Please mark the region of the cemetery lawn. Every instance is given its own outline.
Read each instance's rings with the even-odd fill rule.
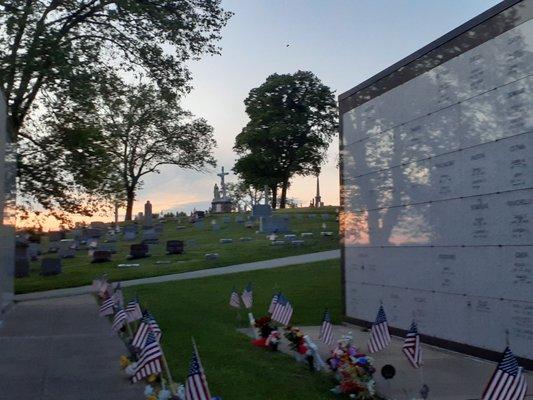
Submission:
[[[235,222],[235,214],[225,214],[231,217],[231,222],[223,224],[223,215],[206,217],[202,228],[197,228],[185,218],[179,220],[169,220],[164,223],[164,230],[158,245],[150,245],[151,257],[137,260],[127,260],[131,243],[141,243],[140,233],[135,241],[125,241],[120,239],[117,244],[117,254],[113,254],[111,262],[91,265],[87,250],[78,250],[75,259],[62,259],[62,274],[45,277],[40,275],[40,260],[31,263],[29,277],[15,279],[15,290],[16,294],[63,288],[90,285],[93,279],[105,273],[113,281],[126,280],[177,273],[271,259],[335,249],[339,249],[338,222],[335,221],[336,211],[334,207],[326,207],[318,209],[292,209],[275,211],[276,215],[289,215],[291,231],[299,236],[303,232],[311,232],[315,235],[311,238],[305,238],[305,244],[301,246],[287,244],[280,246],[272,246],[265,234],[256,233],[258,225],[253,228],[245,228],[244,224]],[[185,255],[165,255],[165,245],[167,240],[185,240]],[[219,259],[215,261],[205,259],[205,253],[219,253]],[[333,236],[327,237],[319,236],[325,223],[327,231],[333,232]],[[135,263],[140,267],[119,268],[118,264]],[[222,244],[218,243],[221,238],[232,238],[234,243]],[[216,231],[212,229],[212,221],[217,220],[220,230]],[[241,237],[251,237],[252,241],[240,242]],[[57,254],[46,254],[40,257],[57,257]],[[327,214],[329,218],[323,221],[322,214]],[[43,249],[47,249],[47,242],[42,242]],[[178,226],[185,227],[178,230]]]
[[[150,310],[158,322],[163,332],[163,348],[175,381],[184,383],[192,353],[191,336],[196,340],[212,396],[218,395],[225,399],[274,399],[283,400],[295,399],[318,400],[340,398],[328,392],[336,384],[332,374],[311,373],[304,364],[298,363],[287,354],[275,353],[250,345],[250,338],[236,330],[237,326],[246,327],[247,317],[244,311],[240,312],[240,324],[237,318],[237,311],[228,305],[230,294],[233,287],[241,291],[248,282],[252,282],[254,287],[253,315],[258,318],[265,314],[274,291],[280,290],[288,297],[294,307],[293,322],[295,326],[320,325],[325,306],[331,310],[333,322],[340,323],[341,307],[340,264],[338,260],[334,260],[269,270],[253,271],[206,278],[124,288],[125,300],[138,295],[141,304]]]

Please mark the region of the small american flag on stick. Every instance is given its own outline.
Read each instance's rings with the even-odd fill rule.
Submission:
[[[144,348],[146,341],[148,335],[151,330],[150,327],[150,314],[147,312],[145,312],[137,329],[132,340],[132,345],[134,348],[142,350]]]
[[[253,302],[253,290],[252,285],[250,282],[243,291],[242,296],[241,294],[242,301],[245,307],[245,308],[249,309],[252,308]]]
[[[236,308],[240,308],[240,300],[239,295],[236,290],[235,287],[232,291],[230,298],[229,305],[232,307]]]
[[[421,365],[421,356],[420,337],[417,328],[416,322],[413,321],[408,332],[407,333],[402,350],[405,355],[414,368],[419,368]]]
[[[186,382],[185,395],[185,400],[211,400],[211,397],[206,378],[196,346],[193,341],[194,349],[190,365],[189,372]]]
[[[278,294],[277,301],[272,314],[272,320],[276,321],[286,326],[289,325],[293,313],[293,309],[287,298],[285,298],[282,294]]]
[[[126,313],[123,308],[119,308],[115,314],[112,325],[112,330],[115,334],[116,333],[125,325],[126,321]]]
[[[527,388],[527,383],[522,368],[518,366],[518,362],[509,347],[506,347],[501,360],[491,378],[482,396],[482,400],[521,400],[525,399]]]
[[[149,332],[146,339],[146,343],[141,353],[141,355],[136,367],[135,372],[131,379],[133,383],[140,381],[150,375],[162,373],[162,357],[163,355],[162,350],[158,342],[152,332]]]
[[[272,314],[274,311],[275,307],[277,303],[278,297],[281,294],[279,293],[275,293],[273,297],[270,304],[268,311],[268,313]]]
[[[116,287],[114,291],[114,293],[112,297],[114,298],[115,305],[116,305],[119,307],[123,307],[124,305],[124,300],[121,285],[121,283],[119,282]]]
[[[105,300],[104,300],[100,307],[99,311],[99,315],[102,316],[108,316],[114,314],[114,307],[115,303],[113,298],[111,297]]]
[[[161,340],[162,332],[157,322],[153,316],[153,315],[148,312],[149,319],[148,322],[149,327],[151,331],[154,334],[155,338],[159,341]]]
[[[383,306],[380,305],[376,319],[371,329],[371,336],[368,344],[369,352],[374,353],[384,349],[385,348],[390,345],[391,340],[389,332],[388,325],[386,317]]]
[[[331,316],[329,312],[330,311],[326,309],[324,314],[323,321],[320,331],[319,338],[321,340],[326,344],[331,346],[334,342],[332,325],[331,320]]]
[[[127,305],[125,310],[126,314],[127,321],[130,322],[136,321],[142,318],[143,316],[141,308],[139,303],[137,299],[135,299],[130,301]]]

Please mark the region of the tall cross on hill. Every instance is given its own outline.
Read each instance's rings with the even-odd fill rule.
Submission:
[[[226,199],[226,195],[225,176],[230,174],[224,171],[224,167],[222,165],[222,169],[221,172],[217,174],[221,179],[221,185],[222,195],[222,199]]]

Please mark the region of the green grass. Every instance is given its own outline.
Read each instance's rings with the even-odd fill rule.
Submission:
[[[113,255],[113,262],[101,264],[91,264],[86,250],[79,250],[75,259],[63,259],[63,273],[57,276],[43,277],[39,275],[40,261],[32,263],[29,277],[15,279],[15,293],[24,293],[61,288],[81,286],[90,284],[93,278],[105,273],[114,281],[148,277],[230,265],[335,249],[339,248],[338,224],[335,220],[335,210],[332,206],[320,209],[298,209],[277,211],[276,214],[287,214],[291,216],[291,228],[294,233],[313,232],[315,237],[305,239],[306,243],[302,246],[271,246],[264,234],[255,234],[257,228],[249,229],[233,221],[236,214],[231,214],[231,222],[227,224],[222,223],[222,216],[210,217],[205,220],[203,229],[194,228],[184,217],[181,221],[167,221],[164,225],[164,229],[159,245],[151,246],[151,257],[139,260],[127,261],[131,243],[140,243],[140,238],[133,242],[121,241],[117,243],[118,253]],[[165,242],[172,239],[181,240],[196,240],[196,247],[186,247],[184,255],[165,256]],[[327,224],[327,230],[335,232],[332,237],[319,237],[323,222]],[[216,261],[205,260],[205,253],[219,252],[220,258]],[[127,262],[137,263],[142,266],[126,269],[118,268],[118,264]],[[212,219],[217,219],[221,229],[213,232],[211,223]],[[295,214],[312,214],[317,214],[315,219],[305,217],[301,219],[296,218]],[[219,238],[231,238],[235,241],[230,244],[219,244]],[[239,242],[240,237],[252,237],[252,242]],[[324,222],[320,216],[324,213],[330,214],[330,219]],[[185,230],[176,230],[178,225],[186,226]],[[170,261],[170,264],[156,264],[158,261]],[[48,247],[43,242],[43,248]],[[57,255],[44,255],[54,257]]]
[[[290,356],[280,353],[274,353],[252,346],[248,337],[237,331],[237,312],[228,305],[230,293],[234,286],[241,290],[250,280],[254,285],[254,316],[259,317],[265,314],[273,293],[281,289],[294,306],[293,324],[301,326],[320,324],[325,305],[330,308],[334,324],[340,322],[341,305],[340,273],[339,260],[249,272],[207,278],[132,287],[125,289],[126,299],[136,295],[143,305],[153,313],[163,331],[163,347],[175,380],[184,383],[192,350],[191,337],[195,338],[206,373],[212,396],[219,395],[225,400],[234,399],[260,400],[271,399],[297,399],[314,400],[336,398],[328,392],[336,384],[331,374],[311,373],[304,364],[297,363]],[[246,317],[242,311],[242,327]]]

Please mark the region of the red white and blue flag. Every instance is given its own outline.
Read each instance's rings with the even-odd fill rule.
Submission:
[[[334,343],[333,330],[332,324],[331,321],[331,316],[329,312],[330,311],[326,309],[324,314],[323,321],[320,331],[319,338],[321,341],[328,345],[332,345]]]
[[[390,345],[391,340],[386,317],[383,306],[380,305],[376,319],[371,329],[371,336],[368,344],[368,348],[370,353],[374,353],[384,349]]]
[[[240,302],[239,295],[236,290],[235,287],[232,291],[230,298],[229,305],[232,307],[236,308],[240,308]]]
[[[122,283],[118,282],[116,287],[114,291],[114,293],[112,297],[114,298],[115,305],[119,307],[124,307],[124,300],[122,291],[121,284]]]
[[[112,325],[112,330],[115,334],[116,333],[122,329],[126,322],[126,313],[123,308],[119,308],[115,314]]]
[[[151,332],[159,342],[161,335],[161,331],[155,320],[151,314],[146,310],[142,318],[138,328],[132,340],[132,345],[134,348],[142,350],[144,347],[149,333]]]
[[[421,357],[420,336],[418,332],[416,323],[417,322],[413,321],[408,332],[407,333],[402,350],[405,355],[414,368],[419,368],[421,365]]]
[[[113,297],[110,297],[102,302],[102,303],[99,310],[99,315],[102,316],[108,316],[114,314],[114,309],[115,303]]]
[[[249,309],[252,308],[253,302],[253,290],[252,285],[250,282],[243,291],[242,296],[241,294],[242,301],[245,307],[245,308]]]
[[[185,400],[211,400],[211,396],[209,390],[206,377],[201,363],[199,355],[197,350],[195,345],[186,382],[185,393]]]
[[[482,400],[521,400],[525,399],[527,388],[527,383],[521,367],[519,367],[516,358],[508,346],[504,352],[501,360],[491,378],[482,396]]]
[[[155,338],[159,341],[161,340],[162,332],[157,322],[153,316],[148,311],[149,321],[148,319],[148,324],[150,329],[154,334]]]
[[[131,379],[133,383],[135,383],[151,375],[161,373],[162,369],[162,359],[163,355],[161,347],[152,332],[149,332],[146,339],[146,343],[142,351],[134,373]]]
[[[277,301],[272,314],[272,320],[276,321],[286,326],[289,325],[293,313],[293,309],[288,299],[281,294],[277,294]]]
[[[281,294],[279,293],[275,293],[273,297],[270,304],[268,311],[268,313],[272,314],[274,311],[278,298],[278,296]]]
[[[135,299],[130,301],[127,305],[125,310],[126,314],[127,321],[130,322],[136,321],[142,318],[143,314],[139,303],[137,299]]]

